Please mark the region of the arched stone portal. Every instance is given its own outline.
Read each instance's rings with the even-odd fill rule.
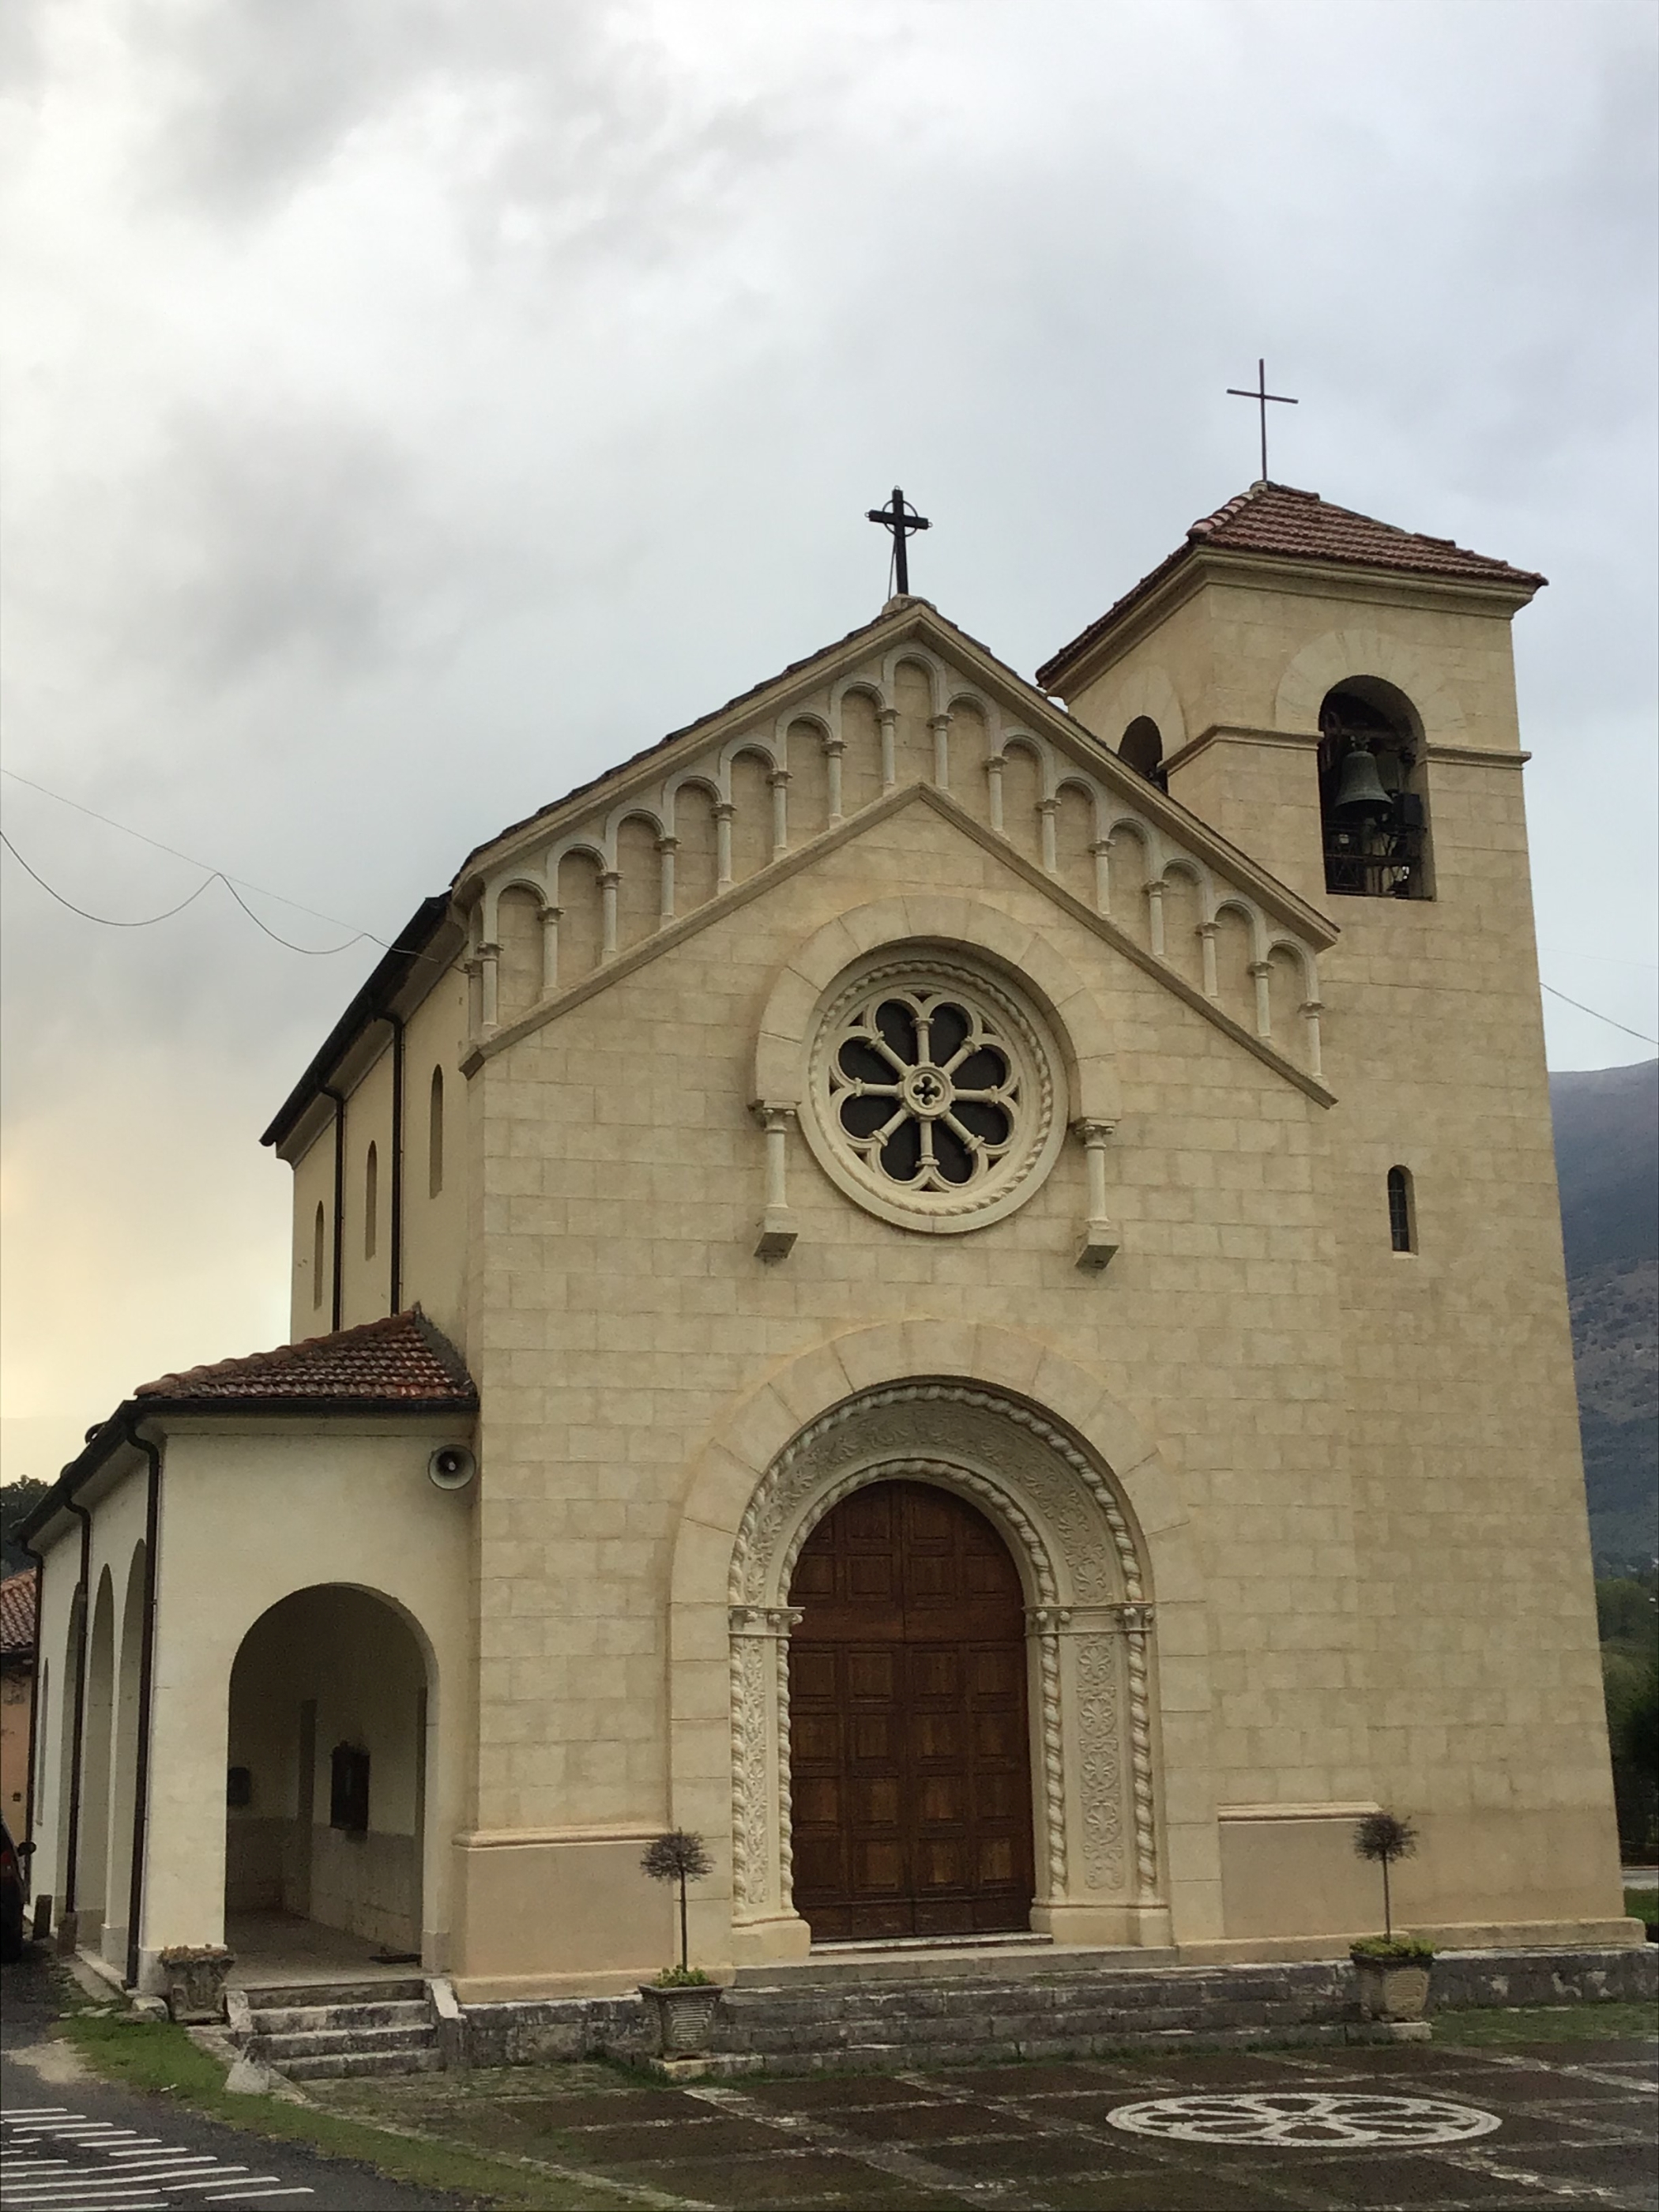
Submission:
[[[1149,1909],[1163,1905],[1149,1571],[1124,1502],[1109,1475],[1073,1435],[1026,1401],[965,1382],[915,1379],[867,1391],[839,1404],[801,1430],[776,1456],[752,1494],[735,1535],[728,1578],[732,1769],[732,1884],[734,1942],[742,1951],[745,1929],[800,1920],[794,1893],[790,1638],[802,1615],[795,1591],[797,1565],[817,1527],[846,1499],[873,1483],[927,1484],[953,1492],[985,1516],[1006,1546],[1023,1588],[1036,1885],[1030,1925],[1085,1940],[1140,1940]]]
[[[255,1621],[240,1644],[231,1674],[227,1765],[226,1921],[229,1939],[240,1954],[315,1949],[321,1938],[289,1923],[309,1923],[392,1957],[419,1958],[422,1941],[422,1867],[425,1814],[429,1662],[421,1642],[400,1613],[384,1599],[360,1588],[335,1584],[308,1587],[282,1600]]]

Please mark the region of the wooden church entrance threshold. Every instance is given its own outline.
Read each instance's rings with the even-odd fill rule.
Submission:
[[[797,1562],[788,1601],[804,1612],[790,1646],[793,1872],[795,1904],[818,1943],[964,1936],[1027,1929],[1034,1886],[1024,1598],[1015,1564],[991,1522],[954,1493],[927,1485],[896,1480],[867,1486],[843,1501],[811,1533]]]

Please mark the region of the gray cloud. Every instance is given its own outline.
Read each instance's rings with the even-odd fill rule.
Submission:
[[[1540,932],[1551,981],[1641,1030],[1653,1025],[1652,661],[1654,19],[1645,4],[1564,10],[1539,0],[1122,0],[897,5],[897,0],[660,0],[551,9],[538,0],[64,0],[7,12],[19,59],[7,88],[6,701],[11,766],[192,853],[387,935],[481,837],[872,612],[885,562],[862,509],[898,479],[936,520],[916,558],[920,587],[1017,665],[1030,669],[1255,473],[1254,418],[1225,392],[1261,355],[1302,404],[1274,424],[1273,473],[1350,505],[1545,569],[1553,586],[1516,625]],[[145,1309],[177,1317],[166,1362],[247,1348],[266,1333],[283,1261],[283,1182],[252,1139],[373,956],[301,961],[263,939],[215,892],[155,932],[100,931],[55,908],[7,863],[3,890],[13,1157],[28,1200],[13,1255],[105,1243],[111,1223],[143,1221]],[[7,786],[13,833],[59,888],[106,914],[154,912],[191,889],[191,870]],[[73,1391],[29,1316],[8,1340],[28,1414]],[[124,1292],[100,1309],[100,1378],[157,1362]],[[1636,1040],[1552,1011],[1558,1065],[1641,1057]],[[335,942],[327,926],[264,908],[307,945]],[[239,1225],[217,1262],[201,1246],[214,1212]]]

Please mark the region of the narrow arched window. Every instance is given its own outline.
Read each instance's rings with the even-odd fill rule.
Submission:
[[[1139,716],[1131,722],[1124,732],[1119,746],[1119,757],[1139,775],[1162,789],[1167,789],[1167,777],[1163,763],[1163,743],[1158,726],[1150,717]]]
[[[313,1272],[313,1307],[320,1307],[323,1300],[326,1237],[325,1212],[323,1204],[319,1201],[316,1207],[313,1224],[312,1267]]]
[[[444,1170],[444,1084],[441,1066],[434,1066],[430,1088],[428,1132],[428,1194],[435,1198],[442,1190]]]
[[[1413,1185],[1409,1170],[1397,1164],[1389,1170],[1387,1179],[1387,1198],[1392,1250],[1397,1253],[1411,1253],[1416,1249],[1416,1241]]]
[[[374,1258],[376,1250],[378,1219],[378,1158],[376,1146],[371,1141],[366,1157],[364,1179],[364,1257]]]

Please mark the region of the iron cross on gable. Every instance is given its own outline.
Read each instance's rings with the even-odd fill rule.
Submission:
[[[895,486],[888,506],[867,512],[867,519],[888,529],[893,535],[896,593],[902,597],[908,594],[907,539],[911,535],[931,527],[930,522],[905,501],[901,489]]]
[[[1267,482],[1267,446],[1266,406],[1268,403],[1294,404],[1300,404],[1297,399],[1267,392],[1265,382],[1265,360],[1258,360],[1258,386],[1254,391],[1229,387],[1227,395],[1249,398],[1258,402],[1261,419],[1261,481]]]

